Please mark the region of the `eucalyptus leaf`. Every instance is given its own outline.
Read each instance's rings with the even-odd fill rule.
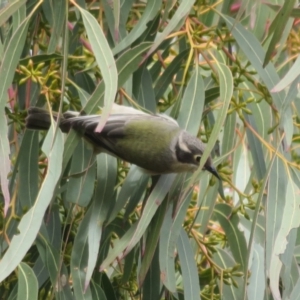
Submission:
[[[17,299],[20,300],[38,299],[38,287],[37,278],[36,278],[34,273],[30,267],[25,263],[21,262],[18,268],[19,272],[18,292],[18,296]]]
[[[104,96],[104,106],[102,111],[101,118],[97,127],[97,131],[100,132],[104,126],[107,119],[112,108],[118,85],[118,73],[116,64],[112,53],[105,36],[101,28],[96,20],[90,13],[85,10],[80,8],[80,12],[93,50],[97,63],[100,68],[102,72],[103,80],[105,85]]]
[[[14,236],[6,253],[3,257],[0,263],[0,281],[6,278],[15,268],[23,258],[31,246],[36,237],[42,222],[46,210],[52,198],[58,180],[59,180],[61,172],[63,147],[63,141],[62,134],[59,130],[53,142],[52,139],[53,131],[50,129],[44,144],[44,150],[47,154],[49,161],[47,173],[45,179],[36,199],[35,204],[23,217],[20,222],[18,227],[19,229],[19,234]]]
[[[187,234],[182,228],[178,241],[178,253],[181,265],[181,268],[184,281],[184,295],[186,299],[191,299],[200,300],[200,286],[197,273],[197,268],[195,260],[193,258],[193,253]]]

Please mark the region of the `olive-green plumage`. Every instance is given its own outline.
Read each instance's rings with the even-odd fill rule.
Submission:
[[[194,171],[198,168],[205,146],[200,140],[180,128],[174,119],[160,115],[151,115],[140,112],[131,108],[128,113],[116,113],[111,114],[101,132],[94,132],[100,119],[99,115],[80,116],[75,112],[67,112],[62,115],[59,126],[63,132],[69,132],[71,127],[80,134],[93,145],[97,153],[105,152],[132,163],[153,174],[158,174],[188,172]],[[50,126],[51,120],[48,112],[39,108],[30,108],[28,112],[28,116],[26,120],[26,127],[30,129],[39,130],[47,130]],[[219,178],[218,174],[212,164],[210,156],[203,167]]]
[[[123,136],[115,138],[114,142],[115,146],[114,149],[114,153],[119,157],[126,161],[128,161],[136,164],[147,170],[153,171],[155,165],[155,171],[159,173],[168,173],[175,172],[171,166],[172,156],[168,159],[169,156],[161,156],[160,153],[169,153],[169,146],[175,138],[179,135],[180,129],[172,124],[165,125],[165,121],[160,119],[153,121],[154,120],[133,119],[126,124]],[[136,128],[140,128],[137,132]]]

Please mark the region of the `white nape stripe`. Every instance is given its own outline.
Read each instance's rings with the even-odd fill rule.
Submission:
[[[165,114],[158,114],[157,116],[161,117],[162,118],[167,121],[171,122],[178,127],[179,127],[179,126],[176,120],[169,116]]]
[[[184,142],[182,137],[183,133],[182,131],[179,135],[178,140],[178,142],[180,149],[184,151],[184,152],[191,153],[191,152],[186,143]]]

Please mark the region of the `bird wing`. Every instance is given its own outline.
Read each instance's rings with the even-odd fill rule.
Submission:
[[[177,122],[173,119],[167,116],[163,115],[132,114],[131,115],[125,114],[111,114],[108,119],[104,127],[101,132],[96,134],[103,136],[116,137],[124,136],[124,132],[123,130],[126,123],[132,120],[153,120],[169,122],[173,124],[178,126]],[[62,120],[60,126],[66,126],[71,127],[77,131],[81,132],[82,131],[88,131],[90,132],[95,130],[98,124],[101,117],[100,115],[87,115],[85,116],[68,117]]]
[[[63,119],[60,124],[60,127],[65,129],[72,128],[76,131],[83,135],[86,139],[92,143],[99,152],[105,151],[112,155],[119,156],[119,155],[115,150],[115,144],[118,139],[126,137],[125,132],[125,127],[126,123],[132,120],[147,120],[170,122],[174,125],[178,126],[175,120],[166,117],[161,115],[135,114],[111,114],[108,119],[104,127],[101,132],[94,132],[99,122],[101,116],[97,115],[91,115],[71,117]]]

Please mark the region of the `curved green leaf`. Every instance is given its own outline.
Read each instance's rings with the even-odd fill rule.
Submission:
[[[123,253],[126,248],[131,240],[135,232],[138,225],[138,222],[137,222],[131,226],[122,237],[122,238],[114,243],[114,248],[109,252],[107,256],[103,261],[100,267],[100,271],[102,271],[108,267],[114,260],[121,256],[122,257],[124,256]]]
[[[20,202],[23,208],[28,208],[32,207],[36,198],[38,191],[38,154],[39,149],[38,144],[38,132],[26,131],[24,135],[19,154],[19,187],[22,192],[19,195]]]
[[[7,135],[8,129],[7,122],[4,109],[6,105],[7,99],[7,92],[9,88],[12,83],[15,72],[18,62],[23,50],[24,44],[26,40],[26,34],[28,27],[31,15],[29,15],[19,26],[10,39],[4,54],[1,60],[0,73],[0,162],[1,160],[0,169],[0,183],[5,202],[4,211],[6,215],[10,201],[10,196],[8,186],[8,181],[7,177],[10,170],[10,161],[9,157],[10,151],[9,143]]]
[[[88,264],[88,229],[91,217],[92,211],[92,205],[85,215],[81,223],[77,232],[75,240],[73,245],[71,257],[71,272],[73,283],[74,293],[78,299],[86,300],[87,299],[92,300],[92,296],[90,287],[86,285],[86,268]]]
[[[61,35],[64,28],[65,19],[66,11],[67,6],[65,1],[63,0],[56,0],[54,5],[54,1],[43,1],[43,11],[51,27],[52,32],[50,40],[48,44],[48,53],[52,53],[56,51],[55,50],[61,38]]]
[[[168,241],[170,238],[170,231],[172,227],[173,220],[172,219],[172,211],[173,207],[170,206],[164,220],[163,225],[161,231],[160,238],[159,257],[160,265],[161,281],[172,294],[176,293],[176,286],[175,263],[175,254],[174,247],[170,250],[174,252],[169,252],[168,245]],[[178,241],[176,239],[175,243]]]
[[[296,60],[292,66],[280,81],[272,88],[271,92],[279,92],[281,91],[289,85],[295,80],[296,80],[300,73],[300,56],[298,56]]]
[[[43,219],[46,210],[54,194],[56,186],[61,174],[63,146],[63,136],[59,129],[53,142],[53,136],[54,132],[52,127],[48,133],[44,143],[44,151],[48,158],[48,167],[46,176],[41,187],[34,205],[23,217],[20,222],[18,228],[20,233],[14,236],[7,251],[0,262],[0,281],[4,280],[17,266],[23,258],[35,240]]]
[[[142,16],[139,20],[138,22],[127,36],[118,44],[116,46],[112,51],[114,55],[118,54],[120,52],[131,45],[136,39],[140,37],[147,27],[147,23],[154,19],[157,14],[161,8],[162,1],[160,0],[154,0],[152,1],[148,1],[146,2],[146,6],[144,12]]]
[[[160,293],[161,293],[160,274],[159,262],[158,247],[157,247],[151,262],[151,264],[143,285],[143,300],[148,300],[159,299]]]
[[[187,59],[189,53],[189,49],[187,49],[177,55],[174,59],[167,67],[163,73],[158,78],[155,85],[154,89],[156,101],[157,101],[161,98],[172,81],[175,74],[178,72],[183,61]]]
[[[21,262],[19,266],[18,267],[19,274],[18,279],[18,295],[17,300],[31,300],[38,299],[38,284],[37,279],[32,269],[25,263]]]
[[[97,157],[97,181],[94,195],[93,199],[92,210],[88,230],[88,261],[86,273],[85,288],[86,288],[92,276],[98,258],[98,254],[101,237],[104,223],[107,219],[109,210],[113,208],[115,201],[115,188],[117,173],[117,165],[116,160],[114,157],[104,154],[102,154]]]
[[[188,131],[193,135],[197,135],[200,126],[203,109],[205,100],[204,83],[198,66],[196,66],[186,88],[182,99],[178,117],[177,121],[180,127]]]
[[[101,118],[99,118],[99,123],[96,130],[98,132],[100,132],[105,124],[113,105],[118,86],[118,73],[115,61],[113,55],[109,46],[106,38],[103,32],[96,19],[88,12],[82,8],[78,7],[83,19],[84,25],[88,35],[90,43],[98,65],[102,73],[103,79],[105,85],[104,98],[104,106],[101,114]]]
[[[100,285],[99,281],[93,280],[92,279],[90,286],[91,284],[92,299],[95,300],[107,300],[106,296],[103,290]]]
[[[177,245],[178,252],[180,263],[182,273],[184,290],[184,295],[185,299],[196,300],[200,300],[200,287],[198,277],[198,272],[195,260],[194,259],[194,254],[191,247],[187,234],[182,228],[181,230]]]
[[[178,7],[177,8],[174,15],[173,15],[171,19],[163,31],[156,39],[154,43],[148,52],[146,57],[149,57],[151,53],[153,53],[166,38],[176,27],[179,27],[184,20],[189,11],[191,10],[194,3],[194,1],[192,0],[185,0],[187,1],[182,1]]]
[[[138,95],[137,102],[140,105],[144,108],[151,112],[155,113],[156,111],[156,102],[155,95],[153,87],[152,79],[150,75],[150,73],[147,68],[145,68],[142,74],[141,81],[141,83]]]
[[[272,166],[269,179],[268,186],[266,213],[265,212],[266,218],[266,268],[269,270],[272,258],[272,254],[275,249],[274,248],[275,241],[277,237],[278,232],[278,228],[280,228],[282,223],[283,215],[284,208],[286,204],[283,200],[286,199],[287,185],[287,176],[284,164],[280,158],[276,157]]]
[[[112,210],[109,214],[108,224],[114,220],[119,212],[120,212],[125,205],[128,200],[130,201],[131,197],[140,190],[140,193],[143,194],[147,184],[148,183],[149,175],[145,174],[142,174],[140,168],[134,165],[132,165],[124,181],[120,191],[118,195],[117,200]]]
[[[186,215],[186,212],[192,197],[192,190],[188,190],[190,191],[183,196],[182,190],[183,189],[179,188],[180,192],[175,194],[175,199],[179,202],[175,210],[172,206],[169,209],[169,210],[164,223],[163,223],[160,241],[160,267],[162,275],[162,281],[169,291],[174,293],[176,290],[174,278],[175,278],[175,262],[174,258],[175,248],[182,228],[182,224]],[[180,182],[176,184],[176,192],[178,189],[177,185],[181,186]],[[185,176],[182,176],[181,180],[184,180]]]
[[[6,6],[2,7],[1,5],[0,10],[0,26],[1,26],[23,5],[26,3],[26,0],[16,0],[14,1],[7,2],[3,4]]]
[[[95,171],[94,156],[93,149],[87,145],[85,141],[81,139],[74,151],[70,169],[70,177],[67,183],[67,191],[65,196],[65,200],[71,203],[77,204],[85,208],[89,203],[91,199],[93,192],[95,177]]]
[[[177,174],[170,174],[168,175],[161,175],[152,192],[147,200],[141,217],[139,220],[137,228],[135,233],[125,250],[124,255],[126,255],[136,244],[140,239],[143,234],[147,228],[158,207],[164,199],[166,195],[169,191],[172,184]]]
[[[233,80],[232,75],[230,69],[226,66],[220,63],[216,62],[216,66],[218,71],[220,84],[220,99],[222,99],[222,107],[219,112],[212,132],[210,136],[209,142],[207,144],[204,153],[203,153],[198,171],[196,173],[194,178],[200,173],[214,146],[217,140],[222,127],[224,124],[227,114],[228,109],[231,99],[233,91]]]
[[[68,281],[69,279],[69,275],[66,266],[61,262],[60,251],[60,242],[58,246],[50,239],[48,231],[44,223],[42,223],[39,234],[36,240],[36,245],[38,249],[41,259],[46,269],[48,274],[50,275],[50,279],[53,286],[56,286],[55,294],[58,299],[69,299],[72,295],[70,286]]]
[[[233,277],[236,282],[238,286],[236,288],[232,283],[231,285],[225,284],[222,281],[218,280],[218,285],[223,299],[226,300],[236,300],[247,299],[242,297],[242,289],[240,288],[242,285],[243,279],[240,277]],[[235,266],[235,262],[233,258],[225,251],[221,249],[218,248],[216,252],[213,256],[214,262],[222,269],[227,269],[231,268]]]
[[[267,50],[263,64],[263,68],[264,67],[268,64],[273,53],[275,47],[278,42],[279,42],[284,29],[291,15],[292,10],[295,5],[296,0],[292,0],[288,1],[285,1],[283,5],[279,11],[278,12],[271,25],[270,24],[269,34],[273,34],[273,35]]]
[[[263,249],[260,245],[254,243],[253,248],[253,256],[251,264],[251,276],[249,279],[248,294],[248,299],[264,299],[265,289],[266,285],[264,284],[266,283],[265,278],[265,272],[264,268],[265,264],[264,250]]]
[[[136,71],[140,64],[143,58],[144,53],[151,47],[152,43],[148,43],[146,42],[139,45],[125,52],[120,56],[116,62],[116,65],[118,73],[118,88],[122,87],[122,85],[126,82],[130,75]],[[103,101],[104,93],[104,88],[105,86],[102,80],[98,85],[94,92],[91,96],[83,110],[88,114],[94,113],[98,111],[100,107],[104,105]]]
[[[222,15],[223,20],[224,19],[236,40],[239,46],[244,52],[251,63],[253,68],[255,69],[269,90],[270,92],[277,82],[279,82],[279,77],[277,72],[275,68],[271,62],[263,69],[263,61],[265,53],[261,45],[252,33],[248,31],[238,22],[232,18]],[[277,108],[280,108],[282,104],[284,96],[284,93],[280,92],[282,93],[271,94],[273,101]]]
[[[145,252],[142,258],[141,266],[139,271],[138,278],[140,286],[142,286],[144,281],[146,277],[152,277],[153,275],[148,273],[151,272],[151,268],[156,270],[156,262],[153,262],[153,259],[157,259],[158,263],[158,271],[160,274],[159,263],[159,255],[158,257],[159,251],[158,243],[160,236],[161,232],[161,228],[165,217],[168,205],[168,201],[163,201],[149,225],[148,230],[146,243],[145,248]],[[145,283],[147,286],[149,284]]]
[[[252,254],[252,249],[254,238],[256,231],[256,227],[258,223],[257,221],[259,216],[259,212],[261,207],[261,205],[263,198],[264,193],[268,180],[274,161],[276,157],[277,153],[275,153],[272,158],[266,171],[262,182],[260,191],[256,201],[255,212],[254,210],[253,217],[252,226],[251,228],[250,235],[248,243],[247,256],[245,263],[244,274],[245,279],[243,283],[243,298],[240,299],[246,299],[247,291],[247,283],[249,274],[248,273],[248,267],[250,263],[250,258]]]
[[[285,225],[280,227],[276,236],[274,244],[269,272],[270,272],[270,286],[274,297],[280,297],[279,282],[279,278],[282,266],[282,262],[279,257],[286,251],[290,249],[285,247],[287,247],[287,238],[293,228],[298,228],[300,225],[300,200],[298,194],[299,189],[292,180],[289,180],[287,185],[286,196],[286,202],[282,211],[281,209],[282,219],[281,224]]]
[[[242,232],[238,229],[239,223],[239,219],[236,214],[232,214],[232,209],[230,205],[224,204],[217,204],[215,207],[215,215],[217,218],[225,233],[228,240],[229,246],[235,260],[240,264],[242,268],[244,268],[246,259],[247,250],[247,246],[245,238]]]
[[[261,141],[258,138],[249,128],[249,125],[246,132],[250,150],[252,155],[252,158],[254,162],[256,172],[256,176],[257,176],[260,181],[264,178],[266,171],[266,164],[264,158],[264,154]],[[245,119],[252,129],[257,132],[255,121],[253,116],[249,116],[248,114],[244,114]]]

